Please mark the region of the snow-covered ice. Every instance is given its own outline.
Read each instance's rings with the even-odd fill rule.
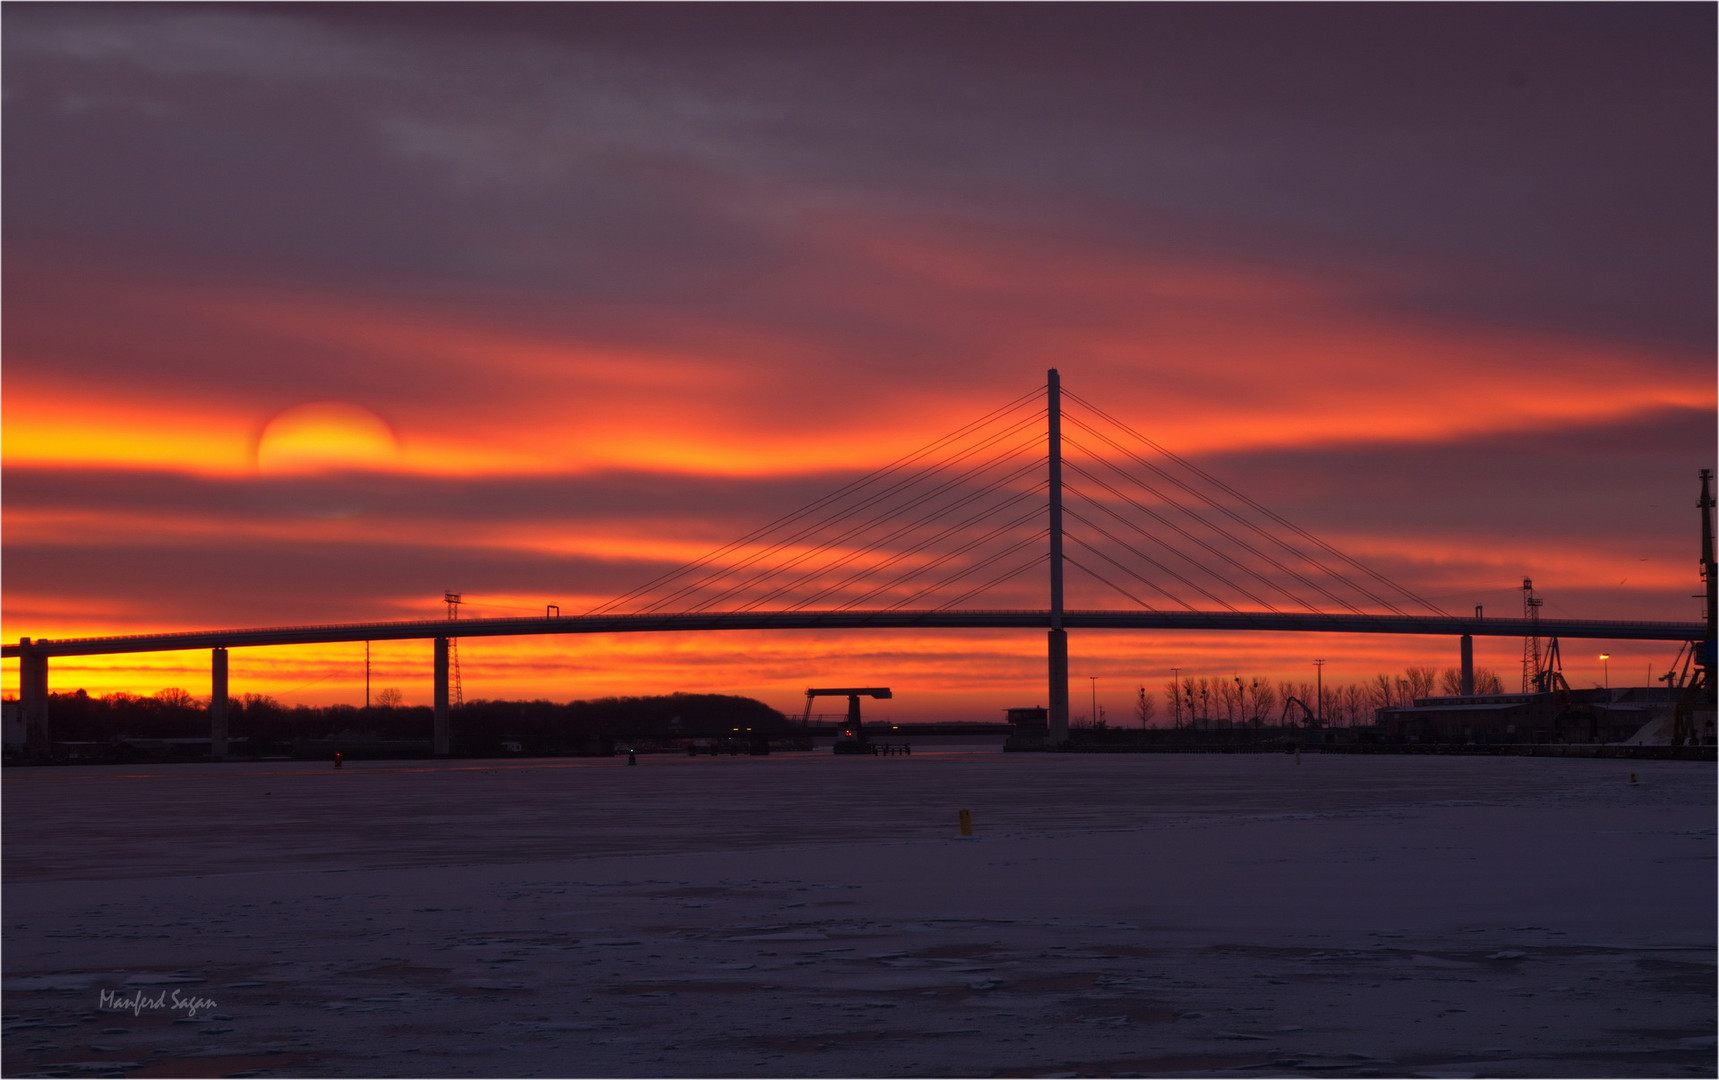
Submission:
[[[1715,770],[1701,763],[1513,758],[1230,755],[1015,755],[952,748],[905,757],[655,757],[491,762],[267,763],[5,771],[5,1074],[80,1075],[880,1076],[939,1075],[1685,1076],[1715,1073]],[[958,836],[960,809],[972,811],[975,836]]]

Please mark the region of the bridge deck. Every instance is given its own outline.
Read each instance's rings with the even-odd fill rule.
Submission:
[[[849,611],[814,611],[662,614],[436,620],[217,630],[23,642],[0,647],[0,656],[17,657],[26,649],[37,656],[65,656],[381,640],[557,634],[793,629],[1049,628],[1049,613],[1044,610],[945,611],[939,610]],[[1605,620],[1495,618],[1259,612],[1168,612],[1085,610],[1064,612],[1063,623],[1067,629],[1152,629],[1364,633],[1452,636],[1524,637],[1529,636],[1658,641],[1695,641],[1706,637],[1703,623]]]

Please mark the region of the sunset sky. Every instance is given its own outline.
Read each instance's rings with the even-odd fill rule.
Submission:
[[[1698,620],[1697,473],[1715,459],[1715,9],[1710,5],[154,5],[14,4],[4,7],[3,619],[4,639],[440,617],[444,589],[463,592],[468,616],[581,613],[1039,387],[1047,370],[1143,433],[1451,612],[1521,613],[1520,581],[1531,576],[1550,616]],[[1005,706],[1043,704],[1043,632],[840,632],[466,639],[459,648],[465,697],[589,698],[613,693],[740,692],[797,712],[807,685],[892,685],[891,719],[997,719]],[[1087,633],[1070,635],[1073,711],[1087,712],[1091,676],[1112,719],[1170,672],[1309,680],[1320,656],[1328,685],[1458,658],[1455,640],[1376,637]],[[296,703],[363,702],[363,645],[235,651],[231,687]],[[206,653],[54,660],[54,690],[209,693]],[[1635,682],[1670,664],[1676,646],[1570,641],[1563,651],[1572,684]],[[377,644],[372,682],[429,701],[430,646]],[[1477,660],[1516,685],[1521,641],[1479,639]]]

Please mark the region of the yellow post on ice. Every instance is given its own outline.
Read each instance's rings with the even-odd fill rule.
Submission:
[[[969,810],[963,809],[959,811],[959,821],[960,835],[964,837],[969,837],[973,835],[972,827],[971,814]]]

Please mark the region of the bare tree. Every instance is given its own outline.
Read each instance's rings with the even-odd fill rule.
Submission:
[[[1139,687],[1137,700],[1134,707],[1134,712],[1142,727],[1149,728],[1156,712],[1156,701],[1153,695],[1149,694],[1143,685]]]
[[[1503,692],[1502,680],[1494,671],[1484,668],[1475,668],[1474,673],[1474,694],[1497,694]],[[1461,695],[1461,675],[1458,668],[1446,668],[1440,675],[1440,689],[1447,695]]]
[[[1278,696],[1275,689],[1269,681],[1264,679],[1255,679],[1251,687],[1254,699],[1254,714],[1265,722],[1273,719],[1279,702]]]
[[[188,709],[200,707],[199,701],[187,691],[181,688],[173,687],[158,691],[154,696],[157,701],[170,708],[181,708]]]
[[[1343,688],[1344,709],[1349,727],[1364,724],[1370,725],[1373,719],[1366,689],[1361,683],[1350,683]]]
[[[1437,684],[1438,678],[1436,669],[1429,667],[1408,667],[1404,673],[1408,686],[1409,699],[1431,696]]]
[[[1368,684],[1368,693],[1374,708],[1388,708],[1395,705],[1397,698],[1395,683],[1390,675],[1380,673],[1375,676],[1372,682]]]
[[[1170,717],[1173,729],[1181,726],[1183,700],[1181,694],[1180,687],[1172,680],[1165,683],[1163,688],[1170,708]]]
[[[1326,706],[1329,721],[1334,726],[1349,726],[1351,722],[1345,696],[1345,688],[1340,685],[1330,685],[1325,688]]]
[[[378,706],[384,708],[393,708],[401,706],[404,700],[402,691],[395,687],[385,687],[378,690],[375,695],[375,701]]]
[[[1219,680],[1215,688],[1216,695],[1224,711],[1226,724],[1233,725],[1243,699],[1242,685],[1238,675],[1229,680]]]

